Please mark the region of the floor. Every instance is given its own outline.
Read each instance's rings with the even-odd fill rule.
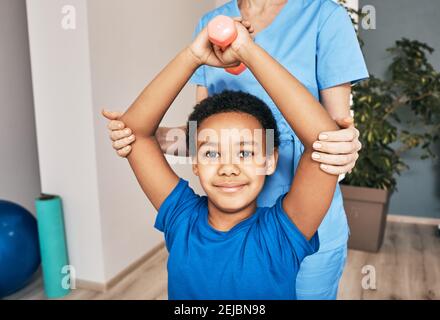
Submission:
[[[392,222],[388,222],[385,235],[384,243],[379,253],[375,254],[353,250],[349,250],[346,267],[340,285],[338,299],[440,299],[440,238],[436,234],[436,227],[432,226]],[[67,299],[167,299],[167,276],[166,265],[168,254],[164,247],[118,284],[107,292],[101,293],[80,289],[73,290]],[[10,299],[45,299],[40,271],[36,275],[29,286],[21,291],[7,298]]]

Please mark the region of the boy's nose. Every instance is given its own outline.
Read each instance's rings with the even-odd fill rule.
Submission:
[[[238,166],[232,163],[228,163],[226,164],[221,164],[219,168],[218,173],[220,175],[224,175],[228,176],[233,175],[238,175],[240,174],[240,170]]]

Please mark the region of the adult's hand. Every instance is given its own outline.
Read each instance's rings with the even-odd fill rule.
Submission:
[[[123,113],[124,112],[102,110],[102,115],[109,120],[110,120],[107,126],[110,131],[110,138],[112,141],[112,145],[115,150],[120,157],[127,157],[131,151],[131,145],[135,140],[135,136],[130,128],[126,128],[125,123],[119,120]]]
[[[314,151],[312,157],[314,160],[321,163],[321,169],[329,174],[338,175],[350,173],[354,167],[359,156],[359,152],[362,148],[362,144],[359,140],[359,130],[354,127],[354,120],[351,116],[346,118],[335,120],[342,129],[337,131],[321,132],[319,136],[319,140],[313,144]]]

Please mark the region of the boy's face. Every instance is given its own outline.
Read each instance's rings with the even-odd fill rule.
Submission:
[[[277,151],[266,153],[266,133],[257,119],[249,114],[234,112],[227,112],[210,116],[201,123],[197,131],[197,152],[193,170],[200,180],[202,186],[211,202],[218,208],[224,212],[235,213],[248,206],[255,200],[263,187],[266,175],[270,175],[275,171],[277,158]]]

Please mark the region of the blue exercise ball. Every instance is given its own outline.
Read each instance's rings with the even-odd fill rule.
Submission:
[[[24,208],[14,203],[8,201],[0,200],[0,298],[7,296],[21,289],[27,285],[32,276],[38,268],[41,260],[40,256],[38,235],[37,222],[30,212]]]

